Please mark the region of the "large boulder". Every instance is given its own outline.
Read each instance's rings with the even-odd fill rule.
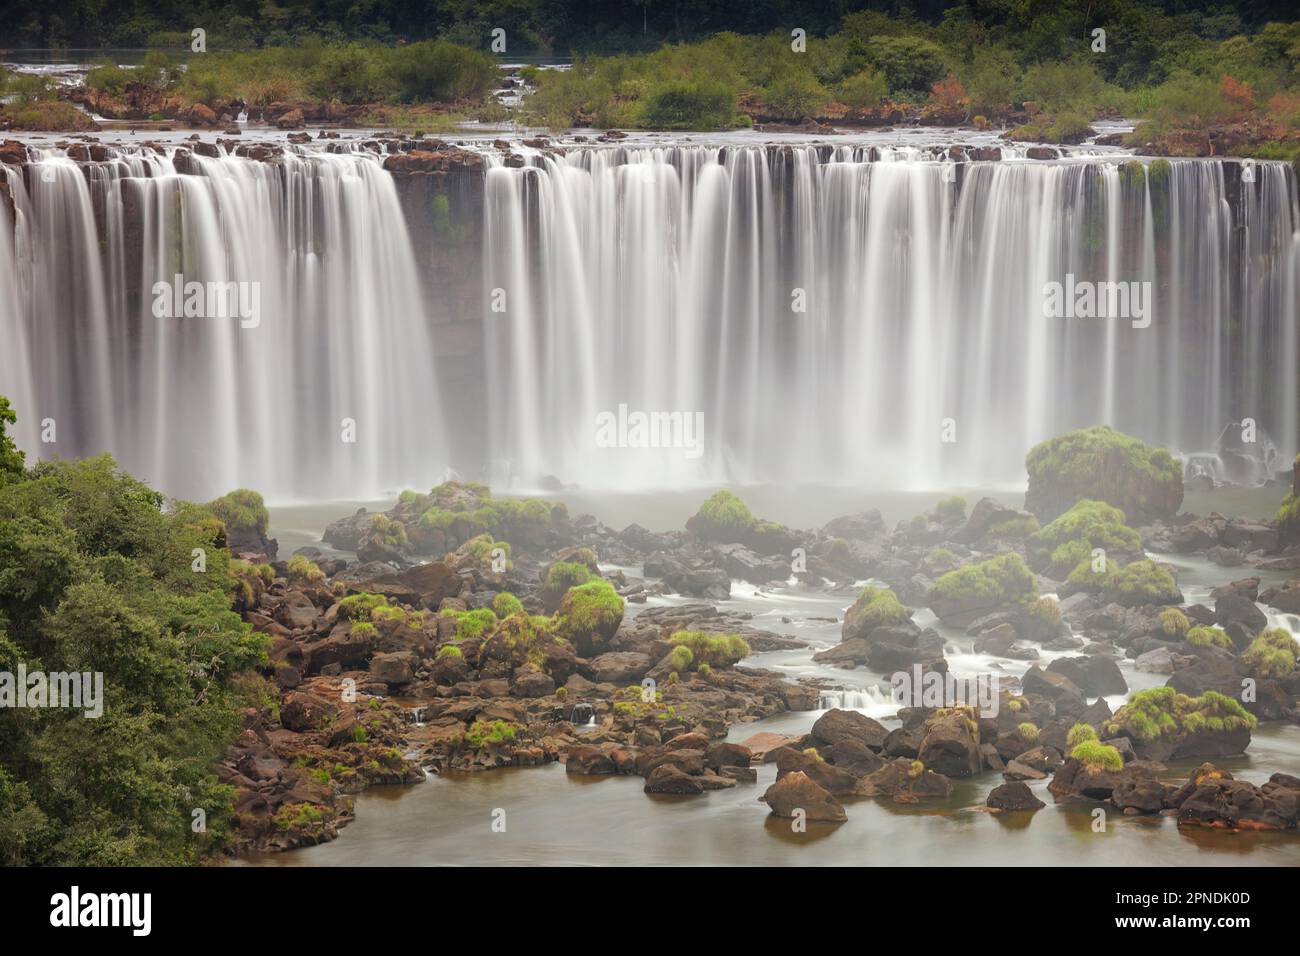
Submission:
[[[815,739],[827,745],[834,745],[846,742],[858,743],[874,751],[880,751],[889,732],[882,724],[872,718],[855,711],[839,709],[830,709],[814,723],[811,733]]]
[[[976,775],[981,769],[980,741],[978,725],[973,716],[959,709],[943,713],[926,721],[922,740],[918,752],[918,759],[929,769],[949,777],[968,777]]]
[[[804,819],[809,821],[844,822],[847,818],[843,805],[831,794],[812,780],[806,773],[795,771],[785,775],[767,789],[762,798],[768,805],[775,816],[794,820],[801,810]]]
[[[1003,784],[996,787],[991,791],[986,800],[986,805],[994,810],[1005,811],[1037,810],[1044,807],[1045,803],[1037,798],[1026,784],[1016,781]]]
[[[1104,425],[1069,432],[1036,445],[1025,458],[1029,478],[1025,507],[1044,523],[1053,520],[1081,498],[1105,501],[1121,509],[1131,525],[1145,524],[1157,519],[1172,520],[1182,505],[1184,491],[1180,464],[1164,449],[1156,448]]]

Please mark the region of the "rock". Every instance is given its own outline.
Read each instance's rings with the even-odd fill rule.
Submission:
[[[410,651],[398,651],[390,653],[377,653],[370,659],[369,672],[373,678],[391,686],[405,686],[413,681],[415,670],[419,663],[418,655]]]
[[[954,536],[955,540],[968,544],[973,544],[983,537],[991,527],[1004,521],[1020,518],[1032,517],[1029,513],[1020,509],[1000,503],[991,498],[985,497],[977,502],[965,524]]]
[[[1276,788],[1267,793],[1247,782],[1219,777],[1205,780],[1181,802],[1178,812],[1178,825],[1196,825],[1237,830],[1263,830],[1286,829],[1296,826],[1300,803],[1300,790]]]
[[[278,128],[283,130],[300,129],[305,127],[305,120],[303,112],[301,109],[294,108],[283,114],[275,121]]]
[[[1218,598],[1215,603],[1215,620],[1227,631],[1230,625],[1240,624],[1252,638],[1267,626],[1267,617],[1257,606],[1254,601],[1233,592]]]
[[[1136,659],[1134,665],[1136,670],[1156,674],[1172,674],[1182,665],[1190,660],[1176,654],[1168,647],[1159,647],[1140,654]]]
[[[1102,425],[1069,432],[1036,445],[1025,458],[1029,479],[1024,506],[1044,523],[1050,522],[1071,507],[1076,501],[1086,498],[1108,502],[1123,511],[1130,525],[1137,526],[1158,519],[1173,521],[1183,503],[1182,467],[1165,449],[1151,447],[1137,439]]]
[[[515,669],[510,686],[510,692],[511,696],[522,698],[532,698],[548,696],[554,693],[556,684],[552,677],[531,665],[526,666]]]
[[[982,768],[978,727],[973,718],[960,711],[933,717],[925,723],[925,733],[918,751],[918,759],[929,769],[948,777],[967,777],[977,775]]]
[[[451,566],[441,561],[435,561],[407,569],[396,574],[384,575],[373,579],[367,584],[368,588],[375,585],[390,585],[405,589],[417,596],[419,606],[431,610],[437,610],[444,599],[457,596],[461,591],[463,584],[461,577]]]
[[[566,773],[584,775],[607,775],[616,773],[617,769],[611,756],[599,747],[587,745],[576,745],[569,749],[566,762]]]
[[[720,772],[729,767],[750,767],[753,755],[749,748],[742,745],[726,742],[719,742],[709,746],[705,754],[705,766],[713,770]]]
[[[704,784],[694,776],[689,775],[671,764],[664,764],[655,768],[648,776],[644,788],[644,793],[688,795],[704,793]]]
[[[625,684],[639,682],[654,664],[651,657],[643,653],[627,651],[628,652],[609,652],[599,655],[590,662],[589,671],[591,678],[598,683]]]
[[[834,745],[844,742],[858,743],[872,750],[881,750],[889,731],[877,721],[855,711],[836,709],[830,709],[814,723],[811,732],[814,738],[827,745]]]
[[[819,786],[834,795],[851,795],[858,785],[859,777],[846,770],[836,767],[813,753],[806,753],[787,747],[780,750],[775,754],[778,773],[778,780],[788,773],[799,772],[805,774]]]
[[[1045,671],[1034,664],[1021,679],[1022,693],[1027,696],[1038,696],[1052,702],[1059,713],[1067,715],[1081,713],[1085,706],[1082,691],[1064,675],[1051,671]]]
[[[300,733],[319,729],[339,714],[339,708],[337,704],[318,695],[306,692],[295,691],[283,695],[280,707],[282,725],[285,729]]]
[[[1044,802],[1038,799],[1027,785],[1021,782],[1011,782],[997,786],[991,791],[986,800],[986,806],[1001,811],[1009,811],[1036,810],[1045,806]]]
[[[834,518],[821,529],[830,537],[861,541],[868,541],[883,534],[886,529],[881,513],[876,508],[872,510]]]
[[[896,802],[913,803],[925,799],[945,799],[951,794],[952,784],[948,778],[925,768],[919,760],[899,758],[861,780],[856,792],[860,796],[883,796],[893,798]]]
[[[768,788],[761,799],[767,803],[774,815],[788,819],[795,819],[799,810],[803,818],[808,821],[843,822],[848,818],[841,803],[833,796],[802,772],[795,771],[787,774]]]
[[[1002,623],[985,631],[975,638],[973,647],[974,653],[996,656],[1005,656],[1007,652],[1018,639],[1018,634],[1014,626],[1008,623]]]
[[[217,124],[218,118],[215,112],[209,107],[201,103],[197,103],[190,107],[187,116],[189,121],[192,125],[211,127]]]
[[[1165,788],[1155,777],[1126,775],[1115,785],[1110,800],[1121,811],[1149,814],[1159,813],[1165,806]]]
[[[1300,580],[1296,580],[1279,587],[1271,587],[1262,592],[1259,596],[1260,601],[1279,611],[1292,614],[1300,614]]]
[[[1058,802],[1073,799],[1083,799],[1102,801],[1110,799],[1116,786],[1121,782],[1124,771],[1089,770],[1082,762],[1074,758],[1068,758],[1057,771],[1047,789]]]

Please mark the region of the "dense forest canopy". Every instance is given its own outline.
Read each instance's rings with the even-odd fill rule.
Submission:
[[[616,52],[652,48],[664,42],[690,41],[722,31],[755,34],[800,26],[811,35],[825,35],[848,13],[871,11],[967,31],[973,40],[1009,41],[1038,49],[1045,58],[1057,54],[1088,25],[1102,24],[1147,35],[1148,43],[1181,32],[1213,40],[1223,39],[1273,21],[1292,20],[1296,8],[1284,0],[1262,0],[1233,4],[1188,0],[1145,3],[1134,0],[979,0],[904,3],[843,0],[635,0],[618,4],[592,0],[360,0],[229,0],[225,2],[183,2],[179,0],[9,0],[0,11],[0,44],[10,47],[95,48],[187,45],[190,30],[203,27],[213,46],[242,47],[291,44],[312,38],[328,40],[360,39],[393,42],[442,37],[473,46],[486,45],[492,28],[507,30],[509,52],[566,55],[578,52]]]

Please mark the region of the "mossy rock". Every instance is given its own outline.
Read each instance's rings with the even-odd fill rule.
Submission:
[[[704,539],[724,543],[740,543],[747,542],[757,521],[744,501],[732,492],[724,489],[716,492],[708,498],[686,524],[687,529]]]
[[[1300,542],[1300,455],[1297,455],[1293,467],[1291,492],[1286,495],[1276,515],[1278,526],[1280,544],[1285,547]]]
[[[1120,509],[1131,523],[1145,523],[1155,519],[1172,519],[1177,513],[1183,501],[1182,468],[1167,450],[1150,446],[1138,439],[1103,425],[1069,432],[1038,444],[1029,453],[1026,459],[1029,482],[1026,494],[1026,508],[1044,522],[1053,521],[1082,498],[1106,502]]]
[[[841,640],[867,638],[877,627],[902,625],[910,621],[912,612],[901,603],[891,589],[867,586],[862,590],[852,606],[846,612],[841,633]]]
[[[1081,499],[1028,539],[1026,549],[1030,566],[1057,579],[1067,576],[1083,560],[1091,560],[1093,549],[1102,548],[1110,559],[1139,556],[1142,550],[1140,535],[1127,525],[1123,511],[1105,502],[1092,499]]]
[[[927,598],[929,606],[945,623],[952,626],[965,627],[978,618],[994,611],[1027,606],[1038,598],[1037,584],[1033,574],[1018,553],[1008,553],[981,562],[965,565],[942,576],[929,591]]]
[[[1143,759],[1160,761],[1227,756],[1245,752],[1257,720],[1236,700],[1212,690],[1195,697],[1179,693],[1173,687],[1165,686],[1136,692],[1103,728],[1108,735],[1121,735],[1129,737],[1138,756]]]
[[[554,627],[556,635],[570,642],[580,656],[588,658],[596,656],[613,637],[622,621],[624,612],[624,601],[608,581],[598,579],[573,587],[564,595],[554,620]]]
[[[1103,599],[1109,602],[1131,607],[1146,605],[1171,605],[1183,603],[1183,596],[1170,572],[1154,561],[1144,559],[1129,564],[1122,569],[1108,573],[1102,582]]]

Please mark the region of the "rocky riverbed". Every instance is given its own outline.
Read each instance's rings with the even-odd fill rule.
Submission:
[[[837,827],[871,832],[900,811],[922,832],[937,814],[959,831],[1020,832],[1044,813],[1042,853],[1066,837],[1120,829],[1145,845],[1170,826],[1152,860],[1177,858],[1182,847],[1260,849],[1267,862],[1294,860],[1300,777],[1299,677],[1293,657],[1297,555],[1284,524],[1177,512],[1181,493],[1133,527],[1083,501],[1050,518],[986,498],[968,505],[953,499],[891,527],[870,509],[802,531],[754,518],[730,493],[715,494],[679,532],[610,527],[547,499],[496,499],[480,485],[452,483],[331,522],[319,544],[277,563],[269,539],[231,541],[249,559],[244,616],[273,637],[266,707],[245,712],[245,738],[225,762],[222,778],[236,787],[240,854],[325,844],[358,815],[356,793],[377,785],[426,783],[369,792],[359,805],[405,832],[420,819],[408,807],[492,825],[489,810],[533,822],[560,813],[546,802],[560,799],[574,823],[556,827],[581,844],[588,798],[592,820],[627,817],[634,829],[642,803],[650,833],[687,821],[744,839],[744,819],[784,843],[801,835],[816,843]],[[899,699],[899,674],[992,680],[992,701]],[[358,847],[350,829],[326,860],[415,862],[380,835],[375,821]],[[1106,575],[1064,567],[1059,547],[1111,539]],[[446,853],[460,841],[428,822],[435,835],[409,836],[423,852]],[[744,862],[766,856],[762,844],[713,857]],[[592,843],[595,859],[619,860],[620,852]]]

